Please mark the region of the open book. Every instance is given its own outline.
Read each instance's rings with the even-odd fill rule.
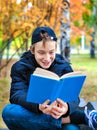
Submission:
[[[40,68],[36,68],[36,69],[32,75],[31,74],[30,80],[28,92],[27,97],[27,101],[30,102],[37,103],[41,104],[42,103],[48,99],[52,102],[58,98],[59,98],[65,101],[66,102],[71,102],[76,100],[79,96],[81,90],[83,86],[84,82],[86,78],[86,75],[81,72],[71,72],[64,75],[60,77],[56,74],[47,70]]]

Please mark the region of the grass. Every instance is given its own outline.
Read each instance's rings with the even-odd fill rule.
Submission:
[[[10,101],[8,101],[9,97],[9,82],[8,78],[1,78],[0,76],[0,128],[5,128],[6,127],[3,121],[2,120],[1,115],[3,107]]]
[[[97,58],[93,59],[90,58],[89,55],[83,54],[79,55],[81,54],[77,55],[71,55],[71,65],[75,71],[78,70],[80,70],[84,72],[87,76],[84,86],[81,92],[80,97],[84,98],[87,102],[90,101],[97,101]],[[9,77],[4,78],[6,77],[0,77],[0,97],[1,95],[0,100],[0,115],[1,113],[3,108],[9,101],[8,102],[9,96],[10,83],[9,80],[10,82],[10,77],[8,76]],[[2,128],[6,127],[3,121],[2,120],[1,115],[0,118],[0,128]],[[10,70],[11,64],[8,69],[6,70]]]
[[[87,102],[90,101],[97,101],[97,97],[96,99],[97,95],[97,58],[93,59],[91,59],[89,55],[71,55],[71,64],[74,70],[80,70],[84,72],[87,76],[84,86],[81,92],[81,97],[85,99]]]

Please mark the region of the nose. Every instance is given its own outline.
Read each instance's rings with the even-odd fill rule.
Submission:
[[[46,54],[44,58],[44,60],[48,60],[47,61],[50,59],[50,55],[48,54]]]

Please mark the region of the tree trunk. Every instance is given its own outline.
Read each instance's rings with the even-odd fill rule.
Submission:
[[[95,58],[95,39],[96,27],[96,23],[94,23],[93,28],[94,30],[92,34],[91,33],[92,39],[90,42],[90,56],[91,58]],[[93,13],[92,14],[95,18],[95,16],[97,13],[97,11],[96,6],[93,6]]]
[[[95,33],[96,32],[92,33],[92,40],[90,42],[90,56],[91,58],[95,58]]]
[[[69,9],[70,5],[69,0],[63,0],[63,5],[62,9],[63,17],[60,22],[61,22],[61,31],[60,46],[60,51],[62,55],[65,59],[66,61],[70,62],[70,14]],[[65,21],[67,22],[64,22],[64,20],[65,18],[66,20]]]

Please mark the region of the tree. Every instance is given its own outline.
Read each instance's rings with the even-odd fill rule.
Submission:
[[[0,18],[0,35],[1,33],[0,42],[0,62],[1,64],[3,54],[4,54],[5,49],[7,49],[7,61],[6,65],[0,66],[0,69],[8,64],[11,59],[10,60],[9,55],[10,47],[13,46],[16,50],[16,52],[15,53],[21,49],[22,50],[21,48],[24,48],[24,44],[26,51],[28,48],[28,39],[31,37],[33,29],[37,27],[37,26],[44,25],[48,26],[50,25],[59,35],[59,30],[58,32],[60,25],[59,27],[60,21],[59,23],[60,17],[60,6],[59,6],[61,2],[56,0],[47,0],[49,1],[41,0],[29,0],[21,1],[18,4],[16,0],[11,0],[13,1],[8,0],[8,1],[5,0],[1,2],[0,7],[1,14],[2,14]],[[21,43],[15,41],[19,41],[15,39],[22,37],[22,39]],[[59,11],[58,12],[58,13],[55,12]],[[12,56],[14,56],[13,54]],[[12,44],[13,43],[15,44]]]
[[[60,45],[61,55],[63,56],[65,60],[69,62],[70,60],[70,14],[69,9],[70,5],[69,0],[67,1],[68,0],[63,0],[62,3],[62,9],[61,7],[62,11],[62,17],[60,21],[61,25],[61,30]]]
[[[2,9],[0,10],[2,15],[1,14],[0,21],[0,26],[1,24],[0,33],[1,34],[0,41],[1,41],[0,44],[0,65],[1,63],[3,54],[4,54],[5,49],[7,49],[7,63],[9,59],[9,51],[11,42],[17,37],[21,35],[19,34],[21,34],[27,30],[28,29],[24,26],[23,28],[20,18],[19,20],[19,11],[22,11],[24,7],[20,8],[20,5],[17,4],[16,1],[12,0],[14,1],[7,0],[9,1],[4,0],[6,1],[1,1],[0,8]],[[1,69],[2,67],[2,66],[0,67]],[[18,7],[18,11],[17,9]],[[22,20],[23,22],[23,19]]]
[[[95,58],[95,38],[97,31],[97,14],[96,16],[97,12],[97,1],[95,0],[91,0],[89,1],[90,3],[85,7],[88,8],[91,12],[91,14],[86,14],[86,12],[83,13],[83,19],[85,24],[87,28],[87,29],[91,29],[92,31],[90,33],[91,38],[90,43],[90,56],[91,58]]]
[[[2,57],[4,53],[5,49],[7,49],[7,64],[10,60],[9,55],[10,47],[12,47],[16,50],[12,57],[18,52],[18,54],[20,54],[19,51],[20,50],[28,49],[29,43],[28,45],[29,40],[31,37],[33,29],[37,27],[38,26],[47,25],[45,26],[50,26],[54,29],[56,33],[58,38],[64,39],[62,42],[65,40],[65,49],[64,56],[68,59],[70,60],[70,42],[71,44],[74,43],[75,45],[76,40],[80,39],[80,34],[81,36],[82,31],[86,32],[86,28],[85,30],[87,24],[85,24],[85,17],[90,14],[91,11],[84,6],[81,1],[83,0],[76,1],[70,0],[70,2],[65,0],[28,0],[20,1],[20,3],[17,3],[17,0],[2,0],[0,6],[0,13],[2,14],[0,18],[0,36],[1,34],[0,41],[0,61],[2,61]],[[72,14],[69,17],[69,9],[70,9],[70,14]],[[70,29],[67,29],[70,27],[71,29],[71,36],[70,33]],[[88,28],[88,35],[90,30]],[[84,16],[83,12],[86,12]],[[71,7],[70,8],[66,8],[69,7]],[[82,18],[83,15],[83,20]],[[80,7],[80,11],[79,9]],[[64,37],[65,35],[65,39]]]

